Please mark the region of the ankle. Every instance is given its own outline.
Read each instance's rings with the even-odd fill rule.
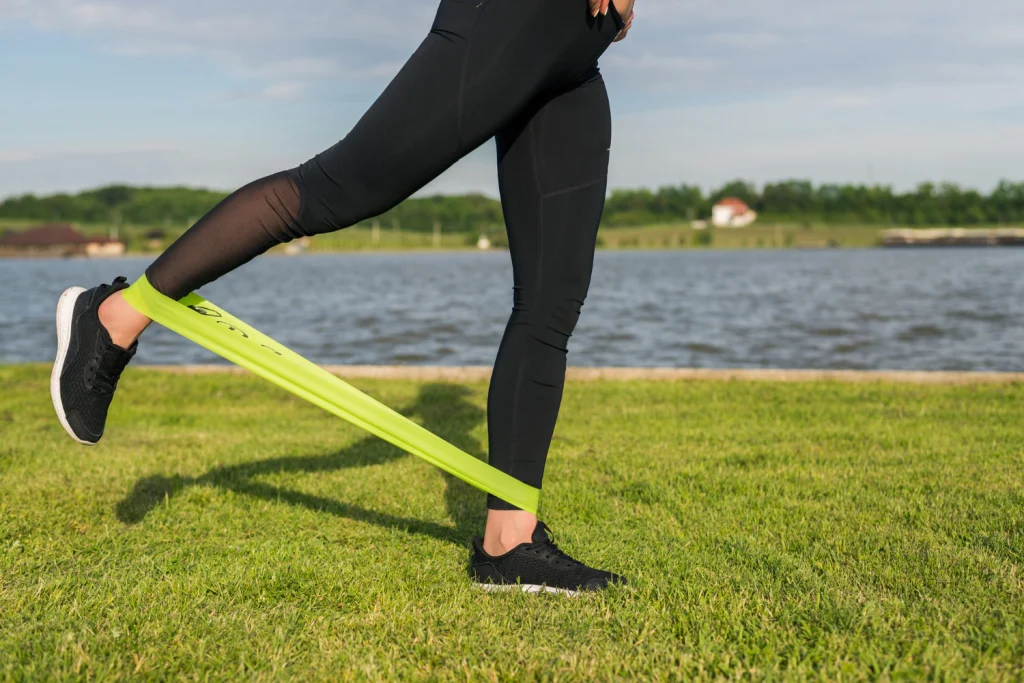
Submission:
[[[151,320],[137,311],[126,302],[120,292],[116,292],[105,300],[100,306],[98,312],[99,321],[109,334],[113,343],[122,348],[127,349],[132,345],[146,328]]]
[[[522,511],[489,510],[484,539],[484,549],[487,554],[493,556],[504,555],[519,545],[532,542],[533,533],[537,525],[537,519],[535,515]]]

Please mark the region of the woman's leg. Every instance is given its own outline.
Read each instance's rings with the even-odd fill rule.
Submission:
[[[610,118],[605,87],[594,64],[624,25],[619,16],[591,17],[583,0],[443,0],[432,32],[371,109],[344,140],[299,168],[257,181],[233,194],[176,242],[147,270],[148,279],[161,292],[176,299],[227,273],[280,242],[339,229],[386,210],[420,188],[469,151],[497,133],[501,191],[515,269],[515,306],[496,363],[489,400],[492,464],[532,485],[539,486],[561,398],[566,348],[588,288],[597,228],[603,206],[610,137]],[[488,548],[529,538],[537,519],[492,498],[486,540]],[[100,304],[99,320],[119,347],[128,348],[148,323],[115,293]]]
[[[542,100],[498,134],[499,180],[514,271],[513,310],[497,356],[488,399],[490,464],[534,487],[541,487],[547,455],[561,402],[566,366],[567,343],[576,325],[589,288],[598,228],[604,204],[611,139],[611,122],[607,92],[596,66],[567,91]],[[491,495],[485,550],[494,556],[530,540],[537,518]]]
[[[241,266],[276,245],[294,239],[338,230],[383,212],[398,204],[496,133],[541,92],[560,85],[593,64],[620,29],[612,17],[591,18],[583,0],[442,0],[432,31],[389,86],[343,141],[299,167],[261,179],[235,192],[176,241],[147,269],[147,278],[158,291],[177,299]],[[103,302],[99,317],[118,345],[128,347],[149,322],[116,294]]]

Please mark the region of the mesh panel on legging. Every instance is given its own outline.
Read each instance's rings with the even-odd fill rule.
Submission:
[[[257,255],[278,244],[288,242],[303,235],[297,224],[302,202],[299,189],[289,172],[281,172],[251,183],[231,194],[172,245],[149,267],[145,275],[156,290],[177,300],[199,287],[220,277],[249,261]]]

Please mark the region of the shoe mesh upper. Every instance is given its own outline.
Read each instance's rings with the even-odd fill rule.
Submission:
[[[102,285],[79,295],[74,307],[67,352],[60,377],[60,396],[68,424],[81,440],[95,443],[102,437],[109,407],[117,381],[125,366],[136,353],[137,343],[127,350],[114,345],[98,318],[98,307],[108,296],[128,285],[120,278],[111,285]]]
[[[571,590],[580,589],[599,589],[613,583],[626,583],[622,578],[612,573],[592,568],[574,560],[563,552],[551,541],[546,525],[538,522],[531,543],[521,545],[501,557],[490,556],[483,550],[482,539],[475,539],[470,573],[477,582],[491,584],[507,584],[540,585]]]

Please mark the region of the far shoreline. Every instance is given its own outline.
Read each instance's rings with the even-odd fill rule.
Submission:
[[[718,228],[698,230],[683,224],[660,224],[629,227],[604,227],[597,233],[597,251],[650,252],[692,251],[767,251],[790,250],[813,251],[881,248],[890,249],[973,248],[1024,246],[1024,229],[1010,227],[962,228],[901,228],[869,225],[759,223],[741,228]],[[439,254],[508,252],[504,234],[491,232],[488,249],[480,249],[477,238],[487,238],[488,234],[466,233],[444,233],[434,237],[427,233],[372,231],[357,226],[336,232],[276,246],[266,253],[277,256],[298,256],[314,254]],[[0,250],[0,259],[115,258],[155,258],[181,234],[169,233],[160,241],[143,241],[136,235],[144,226],[137,226],[123,232],[125,251],[121,254],[71,254],[56,246],[50,249]],[[92,226],[86,234],[101,234],[101,226]]]

